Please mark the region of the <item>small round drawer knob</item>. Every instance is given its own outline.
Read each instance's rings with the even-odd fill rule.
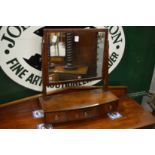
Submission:
[[[84,112],[84,117],[88,117],[88,112]]]

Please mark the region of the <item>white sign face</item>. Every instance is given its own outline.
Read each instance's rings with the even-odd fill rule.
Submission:
[[[33,27],[27,26],[6,26],[4,27],[0,27],[0,65],[2,69],[8,77],[17,83],[27,88],[37,91],[42,91],[42,85],[41,64],[41,46],[42,36],[37,33],[44,27],[37,26]],[[123,28],[118,26],[108,26],[110,27],[105,27],[109,29],[109,72],[110,74],[117,66],[121,60],[123,56],[125,47],[125,38]],[[79,87],[81,85],[93,85],[99,82],[98,79],[97,81],[93,81],[86,83],[79,83]],[[55,86],[50,88],[47,90],[52,90],[64,87],[61,85],[57,85]]]

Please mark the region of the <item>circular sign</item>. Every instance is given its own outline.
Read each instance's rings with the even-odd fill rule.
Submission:
[[[41,49],[42,35],[42,31],[43,27],[37,26],[31,26],[33,27],[27,26],[7,26],[3,27],[0,27],[0,65],[3,70],[8,77],[17,83],[27,88],[37,91],[41,91],[42,90],[42,86],[41,63]],[[105,27],[109,29],[109,73],[111,73],[117,66],[121,60],[123,56],[125,47],[125,38],[123,28],[118,26],[112,26],[106,27],[108,26]],[[93,85],[99,82],[98,80],[94,81],[93,81],[86,84],[84,85]],[[58,89],[58,85],[57,87],[49,88],[49,90]],[[61,89],[61,84],[60,87]]]

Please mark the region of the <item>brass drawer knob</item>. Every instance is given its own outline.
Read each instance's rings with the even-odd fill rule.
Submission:
[[[87,118],[88,116],[88,112],[84,112],[84,117]]]
[[[55,121],[58,121],[59,120],[59,116],[57,115],[55,115]]]

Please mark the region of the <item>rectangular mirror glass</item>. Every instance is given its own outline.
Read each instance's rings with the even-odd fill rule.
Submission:
[[[90,30],[82,31],[66,31],[68,30],[62,31],[54,31],[53,29],[53,33],[51,30],[47,35],[48,45],[47,51],[48,49],[48,78],[49,84],[53,84],[74,81],[81,80],[98,79],[102,79],[103,77],[103,71],[105,44],[105,40],[106,32],[101,30],[95,31],[88,31]]]

